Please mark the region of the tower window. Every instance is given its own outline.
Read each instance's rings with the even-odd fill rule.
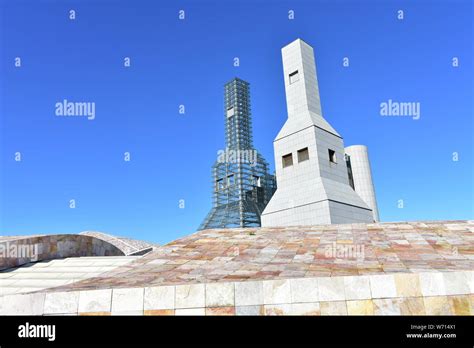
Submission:
[[[224,189],[224,183],[223,179],[219,179],[217,180],[216,181],[216,191],[218,191]]]
[[[230,107],[227,111],[227,117],[230,117],[234,115],[234,107]]]
[[[298,70],[295,71],[289,74],[289,80],[290,84],[292,84],[298,81],[299,79],[299,74]]]
[[[328,149],[329,155],[329,161],[333,163],[337,163],[336,156],[336,152],[334,150]]]
[[[345,160],[347,168],[349,183],[353,190],[354,189],[355,191],[355,188],[353,176],[351,163],[350,156],[346,154],[345,155]]]
[[[282,160],[283,168],[290,166],[294,165],[293,164],[292,154],[291,153],[283,156],[282,155]]]
[[[261,178],[258,176],[253,176],[253,185],[259,187],[261,187]]]
[[[302,162],[308,160],[309,160],[309,155],[308,148],[304,148],[300,150],[299,149],[297,153],[298,157],[298,162]]]

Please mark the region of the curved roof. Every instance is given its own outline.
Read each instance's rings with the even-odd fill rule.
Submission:
[[[126,255],[142,255],[153,250],[155,248],[159,246],[158,244],[151,243],[139,240],[123,237],[119,237],[108,234],[102,232],[94,231],[85,231],[80,233],[80,235],[85,235],[94,237],[105,241],[115,246],[121,250]]]

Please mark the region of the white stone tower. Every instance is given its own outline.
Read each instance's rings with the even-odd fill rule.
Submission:
[[[372,179],[372,176],[367,147],[363,145],[354,145],[345,148],[345,152],[350,158],[350,164],[352,173],[354,188],[358,194],[373,212],[373,218],[377,223],[379,220],[378,210],[374,187]]]
[[[341,137],[322,116],[313,49],[300,38],[282,48],[282,54],[288,119],[274,141],[274,149],[277,184],[277,190],[262,214],[261,219],[262,226],[281,226],[365,222],[374,222],[372,211],[349,184],[348,172],[345,159],[344,145]]]

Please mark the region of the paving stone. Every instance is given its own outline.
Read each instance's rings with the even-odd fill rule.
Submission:
[[[373,315],[374,313],[373,303],[372,300],[350,300],[352,301],[347,301],[347,314],[350,315]]]
[[[401,313],[400,304],[400,300],[395,298],[390,298],[386,299],[373,299],[372,302],[373,303],[374,315],[400,315]]]
[[[318,279],[318,289],[319,297],[320,301],[336,301],[345,300],[344,277],[323,277]]]
[[[136,315],[143,314],[144,292],[144,288],[117,288],[112,290],[112,314],[123,315]]]
[[[176,309],[175,311],[175,315],[178,316],[202,316],[206,314],[205,312],[205,308],[187,308],[185,309]]]
[[[77,314],[78,310],[79,296],[79,292],[75,291],[68,292],[47,293],[45,298],[44,305],[44,314]]]
[[[112,289],[97,289],[99,290],[79,291],[79,304],[78,309],[79,313],[84,312],[111,312],[112,296]]]
[[[423,296],[445,296],[446,292],[443,274],[436,272],[424,272],[419,274],[421,292]]]
[[[246,282],[235,282],[235,305],[239,306],[260,305],[264,303],[263,296],[263,281],[250,281]]]
[[[262,305],[255,305],[253,306],[237,306],[235,307],[236,315],[248,316],[263,315],[264,315],[264,306]]]
[[[404,298],[400,299],[400,304],[401,314],[404,315],[425,315],[426,313],[425,309],[425,305],[422,297],[415,297],[413,298]]]
[[[370,281],[368,276],[349,276],[344,278],[344,284],[345,296],[346,300],[358,300],[371,299]]]
[[[274,304],[272,305],[264,305],[264,312],[266,316],[283,315],[291,315],[292,313],[292,305],[290,304]]]
[[[451,309],[452,313],[456,315],[469,315],[474,314],[474,313],[471,312],[471,305],[469,296],[447,296]]]
[[[178,308],[192,308],[205,307],[205,284],[194,284],[192,285],[180,285],[176,286],[175,299],[175,306],[178,310]]]
[[[291,288],[289,280],[270,280],[266,281],[263,281],[263,304],[278,304],[291,303]]]
[[[290,279],[292,302],[294,303],[317,302],[319,301],[318,278],[303,278],[301,279]]]
[[[386,275],[372,275],[369,277],[371,289],[372,298],[386,298],[397,297],[394,275]]]
[[[235,303],[234,300],[235,295],[234,290],[234,283],[207,283],[206,286],[206,307],[221,307],[234,306]]]
[[[320,302],[320,305],[321,315],[347,315],[347,310],[346,301],[331,301],[329,302]]]
[[[295,303],[291,304],[291,315],[316,316],[317,316],[321,315],[320,305],[318,301],[313,303]]]
[[[446,296],[436,296],[432,297],[425,297],[423,298],[425,310],[427,315],[450,315],[454,314],[451,308],[451,306]]]
[[[144,311],[144,315],[151,316],[174,316],[175,314],[175,310],[173,309],[162,309],[160,310],[146,310]]]
[[[418,274],[395,274],[394,277],[398,297],[415,297],[422,296],[419,278]]]
[[[149,287],[145,288],[144,293],[144,310],[164,310],[175,309],[175,286],[160,286],[158,287]]]
[[[469,294],[470,292],[468,277],[466,272],[443,272],[443,276],[447,295],[460,295]]]
[[[235,315],[235,307],[231,306],[227,306],[229,307],[216,307],[206,308],[206,315],[215,316],[231,316]]]
[[[33,294],[19,294],[0,296],[0,315],[43,315],[44,311],[45,295],[44,293],[37,293]]]

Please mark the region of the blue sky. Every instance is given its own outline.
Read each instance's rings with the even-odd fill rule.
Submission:
[[[20,1],[0,0],[0,123],[0,233],[5,235],[51,233],[75,233],[88,229],[163,243],[194,232],[211,207],[211,166],[219,149],[224,147],[223,85],[235,75],[251,83],[254,145],[274,167],[272,142],[286,118],[286,110],[280,48],[299,37],[314,47],[324,117],[344,138],[345,145],[366,144],[369,149],[381,221],[473,219],[473,132],[472,5],[470,1],[155,1]],[[96,102],[95,120],[78,117],[55,117],[55,103],[63,100]],[[420,103],[421,115],[419,120],[403,117],[384,117],[380,115],[380,103],[389,100]],[[177,19],[179,9],[185,10],[185,21]],[[132,58],[129,69],[123,66],[125,56]],[[131,162],[123,161],[124,152],[131,152]],[[288,10],[295,10],[295,20],[288,20]],[[452,67],[452,57],[459,57],[459,67]],[[76,10],[76,20],[69,20],[70,9]],[[240,67],[233,67],[233,57],[240,58]],[[69,208],[69,199],[76,199],[76,209]],[[398,20],[396,12],[404,10],[404,20]],[[15,57],[21,57],[21,68],[15,67]],[[179,104],[185,105],[185,115],[178,113]],[[349,67],[343,67],[343,57],[349,57]],[[15,161],[15,152],[21,152],[22,161]],[[179,207],[179,199],[185,199],[185,209]],[[458,152],[459,160],[453,162],[453,152]],[[405,203],[402,209],[397,206],[400,199]]]

